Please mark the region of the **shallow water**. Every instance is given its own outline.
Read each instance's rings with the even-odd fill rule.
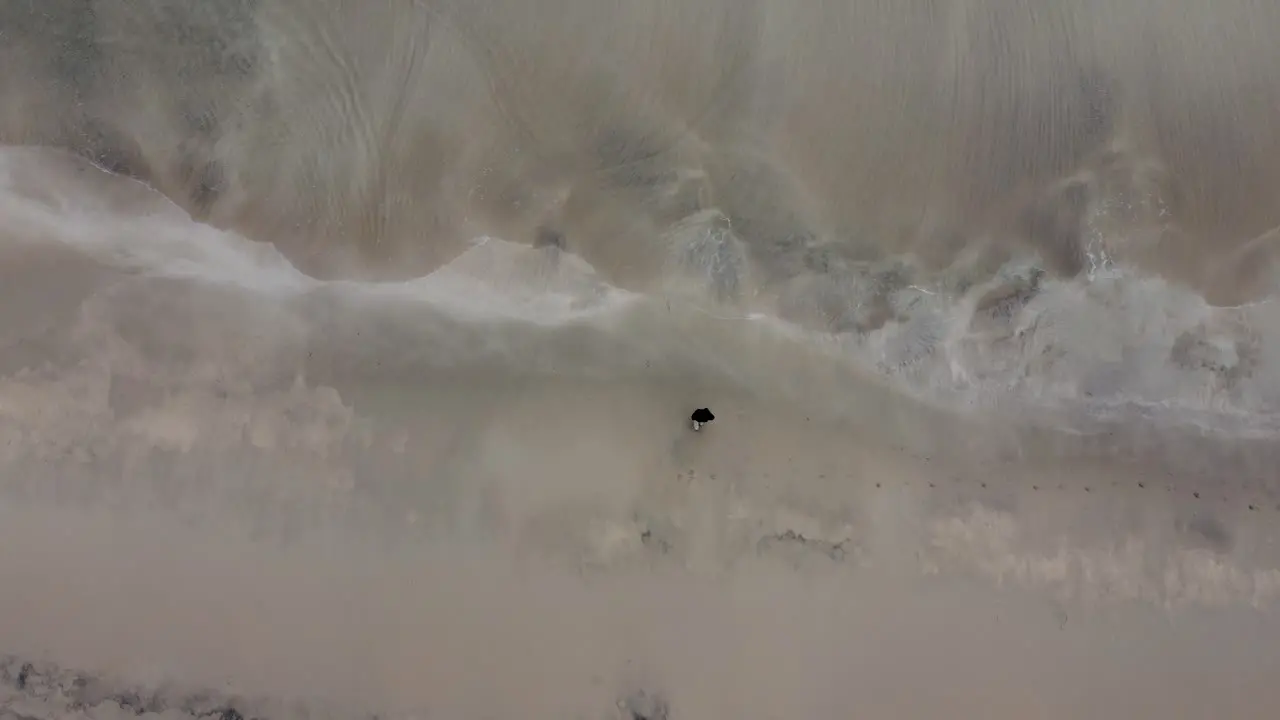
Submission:
[[[1272,5],[1063,2],[1044,10],[1012,0],[886,3],[541,3],[147,2],[10,0],[0,13],[0,91],[0,652],[48,680],[29,693],[7,669],[0,709],[30,716],[192,708],[192,697],[219,687],[247,717],[400,712],[449,717],[1205,717],[1265,717],[1275,695],[1280,587],[1280,319],[1273,290],[1274,69]],[[694,434],[687,415],[706,405],[718,419]],[[94,695],[58,674],[61,666],[93,678]],[[156,701],[145,708],[120,689],[142,685]]]

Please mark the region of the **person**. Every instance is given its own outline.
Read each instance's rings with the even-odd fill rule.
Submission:
[[[714,420],[715,416],[708,408],[699,408],[693,412],[691,416],[692,424],[692,428],[695,432],[700,430],[702,426]]]

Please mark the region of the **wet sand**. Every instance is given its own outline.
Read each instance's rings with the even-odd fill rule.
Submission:
[[[319,316],[243,294],[212,284],[119,273],[70,251],[8,247],[5,308],[22,301],[28,312],[5,323],[5,358],[16,364],[0,385],[4,478],[0,491],[0,647],[24,662],[50,661],[93,677],[97,688],[153,688],[168,705],[215,686],[247,712],[419,712],[442,717],[608,717],[640,692],[660,698],[672,717],[829,717],[853,711],[871,717],[1266,717],[1275,698],[1280,564],[1274,479],[1264,473],[1230,478],[1117,461],[1066,440],[1037,446],[1022,435],[1020,459],[979,441],[936,442],[928,453],[904,431],[899,448],[885,440],[901,429],[962,436],[992,419],[956,418],[899,401],[898,421],[873,432],[866,414],[836,415],[802,391],[790,402],[674,367],[592,375],[557,366],[556,357],[611,357],[610,344],[587,328],[545,350],[551,371],[507,366],[482,352],[473,367],[447,369],[429,352],[380,371],[378,354],[345,351],[356,327],[366,347],[404,347],[403,335],[334,299]],[[685,415],[704,404],[717,421],[693,434]],[[1201,440],[1227,457],[1267,449]],[[29,714],[59,714],[57,697]],[[46,283],[49,272],[79,282]]]

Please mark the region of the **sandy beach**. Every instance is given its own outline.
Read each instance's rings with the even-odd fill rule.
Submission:
[[[1280,701],[1280,275],[1276,264],[1280,7],[1246,0],[1213,3],[852,0],[802,5],[756,0],[349,3],[339,0],[8,0],[0,11],[0,291],[0,720],[375,718],[662,720],[904,718],[1273,718]],[[702,407],[716,418],[694,430],[691,413]]]

